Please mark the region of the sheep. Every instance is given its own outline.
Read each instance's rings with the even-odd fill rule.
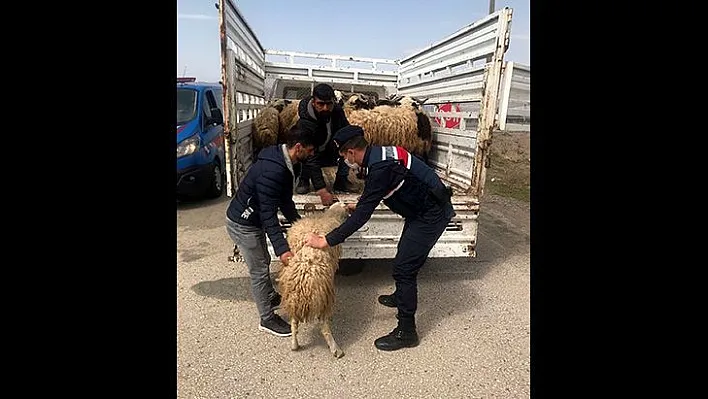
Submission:
[[[284,139],[286,133],[296,124],[299,119],[298,108],[301,100],[285,100],[285,105],[279,114],[280,132],[283,139]]]
[[[413,109],[416,113],[418,129],[418,136],[425,141],[431,141],[432,137],[432,128],[429,116],[422,110],[422,107],[427,100],[427,98],[422,98],[424,99],[409,96],[392,95],[385,99],[378,100],[376,105],[387,105],[408,107]]]
[[[262,109],[256,117],[252,125],[252,137],[254,149],[261,149],[271,145],[277,144],[279,140],[279,110],[271,106],[267,106]]]
[[[430,122],[430,118],[421,108],[427,98],[422,99],[414,97],[397,95],[393,94],[385,98],[376,100],[376,106],[371,110],[376,112],[357,112],[346,116],[352,125],[360,125],[364,130],[365,136],[370,143],[380,145],[399,145],[419,156],[427,163],[428,155],[432,146],[432,126]],[[412,110],[415,120],[414,125],[408,115]],[[401,126],[396,129],[391,124]],[[381,124],[385,120],[390,123]],[[393,112],[392,108],[397,110]]]
[[[393,145],[402,146],[412,153],[426,159],[432,144],[432,134],[428,117],[425,113],[419,113],[410,107],[405,106],[380,105],[370,110],[366,109],[352,110],[348,118],[350,124],[360,126],[364,131],[366,140],[371,144],[384,146]]]
[[[353,169],[350,168],[347,178],[347,191],[351,193],[362,193],[364,186],[364,181],[357,177],[357,172]],[[333,183],[336,179],[336,173],[339,166],[332,166],[330,167],[323,167],[322,170],[324,180],[328,189],[328,190],[332,190]]]
[[[287,241],[294,255],[285,266],[281,268],[276,279],[281,295],[281,309],[290,317],[291,333],[291,350],[297,350],[299,346],[297,338],[298,328],[302,323],[316,322],[333,356],[340,359],[344,354],[331,334],[331,320],[333,315],[335,299],[334,280],[341,253],[340,245],[323,249],[316,249],[305,245],[307,233],[325,234],[337,227],[347,218],[348,212],[346,205],[337,201],[322,214],[307,216],[293,223],[287,234]]]
[[[335,89],[335,95],[337,103],[343,108],[346,117],[348,118],[351,111],[358,109],[371,109],[375,107],[378,100],[377,95],[370,96],[360,93],[344,93]]]

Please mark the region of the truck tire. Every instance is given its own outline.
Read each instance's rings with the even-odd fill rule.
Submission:
[[[336,274],[344,276],[350,276],[358,274],[362,272],[364,264],[364,261],[360,259],[342,259],[337,270]]]
[[[216,198],[221,196],[224,192],[225,174],[221,169],[220,164],[217,159],[212,166],[212,171],[209,186],[206,193],[207,197],[212,198]]]

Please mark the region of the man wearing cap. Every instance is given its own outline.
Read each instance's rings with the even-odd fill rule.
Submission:
[[[303,164],[303,174],[296,190],[297,194],[305,194],[310,192],[310,178],[314,190],[320,197],[323,205],[331,205],[334,199],[332,193],[327,191],[321,168],[327,166],[338,166],[335,181],[333,185],[333,191],[347,192],[347,181],[349,169],[338,157],[336,148],[332,142],[333,133],[349,124],[343,109],[335,100],[335,94],[333,88],[327,84],[319,84],[314,87],[311,95],[300,101],[298,111],[301,128],[306,129],[314,129],[317,140],[314,156],[306,160]]]
[[[385,306],[397,308],[398,325],[392,332],[375,340],[374,345],[381,350],[393,350],[416,346],[419,342],[415,321],[417,306],[417,275],[431,250],[455,214],[450,199],[452,192],[432,169],[421,160],[401,147],[391,146],[372,146],[366,141],[362,128],[350,124],[336,132],[334,139],[339,154],[349,167],[357,171],[359,177],[365,179],[364,190],[357,204],[348,204],[351,214],[346,221],[325,236],[308,234],[307,245],[316,248],[324,248],[341,243],[365,224],[381,201],[391,210],[405,219],[394,262],[393,276],[396,288],[393,294],[379,296],[378,301]]]

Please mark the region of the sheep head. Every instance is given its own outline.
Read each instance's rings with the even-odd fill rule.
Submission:
[[[329,218],[333,218],[341,223],[347,219],[348,213],[347,205],[342,202],[336,202],[330,206],[325,212],[325,217]]]
[[[282,112],[282,111],[286,106],[292,102],[291,100],[283,99],[278,99],[270,102],[268,105],[278,110],[278,112]]]
[[[345,105],[344,104],[344,94],[339,90],[334,90],[335,96],[335,102],[341,106]]]
[[[400,99],[400,104],[403,106],[407,106],[411,107],[415,109],[420,109],[424,103],[429,99],[427,98],[423,98],[423,99],[410,96],[405,96]]]
[[[376,100],[376,105],[401,106],[407,106],[411,107],[415,109],[419,109],[429,98],[420,98],[409,96],[393,94],[383,99]]]

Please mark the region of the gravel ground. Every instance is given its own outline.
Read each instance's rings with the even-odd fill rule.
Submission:
[[[390,261],[364,261],[362,273],[347,276],[337,275],[337,308],[332,328],[334,337],[346,355],[340,359],[333,358],[316,328],[305,324],[298,337],[302,348],[295,352],[289,350],[289,338],[280,338],[257,331],[258,315],[250,293],[246,265],[226,261],[233,248],[223,225],[228,198],[189,204],[178,204],[177,316],[177,398],[312,397],[343,398],[437,397],[454,398],[528,398],[530,394],[530,277],[529,204],[511,199],[489,195],[482,199],[477,257],[469,260],[429,260],[419,274],[419,306],[417,321],[421,342],[419,346],[389,353],[377,351],[372,341],[396,327],[395,310],[378,305],[376,297],[393,291]]]

